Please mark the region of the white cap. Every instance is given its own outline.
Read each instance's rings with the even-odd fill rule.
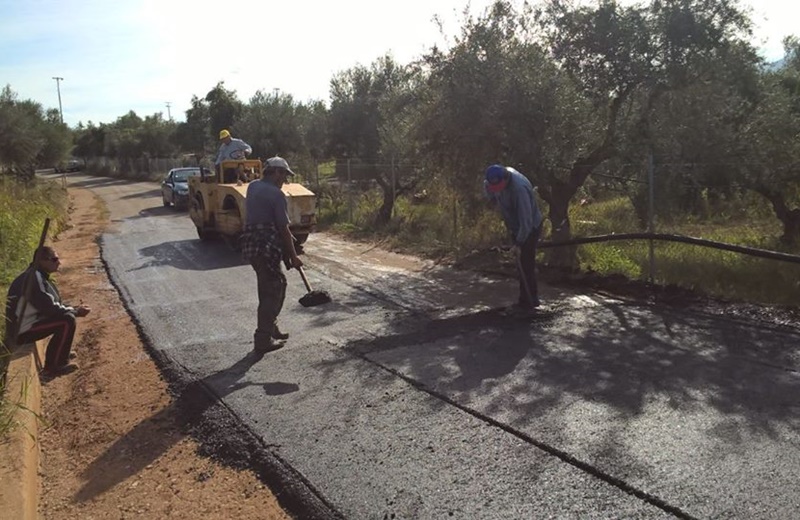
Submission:
[[[267,167],[279,168],[283,169],[287,171],[289,175],[296,175],[290,168],[286,160],[278,156],[274,156],[274,157],[267,159],[266,163]]]

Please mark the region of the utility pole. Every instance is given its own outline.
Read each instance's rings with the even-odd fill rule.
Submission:
[[[57,84],[58,97],[59,103],[59,107],[60,121],[63,125],[63,114],[61,97],[60,90],[60,82],[64,79],[61,77],[53,77],[52,79],[56,80]]]
[[[166,106],[168,111],[168,118],[170,121],[172,120],[170,108],[171,106],[171,102],[166,102]]]

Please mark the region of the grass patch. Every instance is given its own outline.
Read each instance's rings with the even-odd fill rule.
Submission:
[[[57,234],[66,220],[68,201],[67,195],[58,182],[35,182],[28,184],[19,183],[12,177],[0,176],[0,207],[4,208],[0,216],[0,291],[5,296],[10,283],[30,264],[34,252],[38,244],[45,219],[51,218],[49,233],[51,237]],[[5,438],[13,424],[14,404],[9,402],[5,395],[6,383],[6,371],[11,352],[4,343],[0,343],[0,439]],[[5,297],[0,313],[0,338],[5,338]]]
[[[652,274],[654,282],[661,285],[675,285],[721,298],[780,305],[798,305],[800,265],[759,258],[716,249],[672,242],[656,241],[654,246],[655,270]],[[749,199],[749,206],[743,206],[739,199],[728,208],[720,208],[705,219],[689,216],[658,223],[655,229],[659,232],[698,237],[715,241],[770,250],[777,250],[798,254],[797,250],[789,250],[777,240],[782,231],[779,221],[761,206],[759,199]],[[584,270],[592,270],[604,275],[621,274],[631,279],[647,279],[651,276],[650,267],[649,244],[645,241],[623,241],[583,245],[578,248],[579,266]],[[573,207],[570,212],[575,237],[641,231],[633,207],[626,198],[620,197],[589,205]]]
[[[651,274],[649,243],[641,240],[585,244],[577,247],[579,269],[603,275],[622,275],[631,280],[649,280],[651,276],[656,284],[675,285],[721,298],[781,305],[800,305],[800,265],[764,259],[699,246],[660,241],[654,243],[655,271]],[[480,205],[462,205],[444,185],[428,187],[430,192],[423,202],[405,197],[397,200],[393,220],[381,229],[375,228],[373,218],[382,200],[378,191],[353,194],[338,193],[322,204],[321,215],[329,229],[357,239],[379,240],[393,249],[433,258],[450,257],[456,261],[505,242],[506,232],[498,213]],[[743,196],[711,206],[705,217],[687,216],[656,219],[654,228],[658,232],[697,237],[726,243],[799,254],[800,249],[787,249],[778,239],[782,232],[780,223],[760,197]],[[569,212],[573,237],[644,231],[643,226],[628,197],[615,197],[583,205],[574,205]],[[544,239],[549,237],[549,222],[545,220]]]

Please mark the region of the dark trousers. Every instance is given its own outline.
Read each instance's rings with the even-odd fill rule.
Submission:
[[[285,299],[287,283],[286,278],[281,269],[279,259],[276,263],[263,256],[259,256],[250,261],[257,277],[257,286],[259,302],[257,313],[257,327],[254,337],[256,345],[270,343],[273,332],[277,325],[277,319],[282,309]]]
[[[519,285],[519,297],[518,302],[521,307],[535,307],[539,305],[538,288],[536,273],[536,250],[541,231],[541,226],[532,231],[520,248],[520,257],[521,269]],[[525,285],[526,280],[530,295],[530,300]]]
[[[76,319],[70,313],[56,319],[46,320],[35,323],[29,330],[19,335],[17,343],[31,343],[53,335],[47,346],[44,366],[44,370],[55,370],[67,364],[76,328]]]

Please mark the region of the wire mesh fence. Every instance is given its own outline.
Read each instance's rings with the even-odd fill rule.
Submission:
[[[550,263],[554,249],[569,247],[575,267],[604,274],[617,274],[662,285],[673,284],[722,296],[785,304],[800,304],[800,249],[782,240],[784,228],[769,201],[744,187],[707,174],[723,166],[649,160],[643,164],[618,165],[595,173],[573,199],[569,213],[571,236],[579,240],[566,247],[552,244],[552,222],[545,221],[541,261]],[[392,220],[382,228],[384,233],[404,235],[403,240],[429,244],[461,254],[496,243],[505,233],[498,216],[483,205],[480,171],[461,180],[472,185],[473,198],[463,196],[464,189],[454,190],[444,177],[426,176],[413,190],[388,194],[392,186],[397,192],[400,184],[417,165],[402,165],[396,161],[360,161],[356,169],[351,158],[349,171],[344,161],[326,172],[317,170],[306,178],[319,197],[318,218],[322,223],[361,229],[372,226],[384,200],[393,200]],[[549,208],[545,201],[539,200],[547,220]]]

